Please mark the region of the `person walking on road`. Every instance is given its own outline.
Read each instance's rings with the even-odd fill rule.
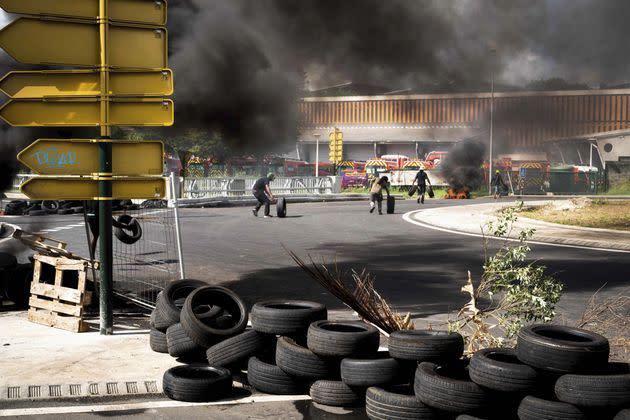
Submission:
[[[504,181],[501,175],[500,170],[496,170],[493,178],[491,183],[494,187],[494,198],[495,200],[501,196],[502,191],[507,190],[507,186]]]
[[[252,212],[255,217],[257,218],[259,209],[263,204],[265,206],[264,213],[264,217],[267,218],[272,217],[270,214],[270,205],[274,198],[270,188],[270,182],[274,180],[276,176],[272,173],[268,173],[266,177],[259,178],[253,185],[252,193],[258,201],[258,202]]]
[[[383,176],[379,178],[376,178],[372,184],[370,192],[370,208],[369,212],[373,213],[375,209],[375,203],[378,207],[378,211],[379,215],[382,215],[382,205],[383,197],[382,190],[385,189],[388,199],[390,195],[389,185],[387,176]]]
[[[431,186],[431,184],[427,175],[423,169],[420,169],[413,181],[412,186],[417,182],[418,188],[418,196],[417,203],[421,203],[424,204],[424,200],[426,192],[427,186],[427,181]]]

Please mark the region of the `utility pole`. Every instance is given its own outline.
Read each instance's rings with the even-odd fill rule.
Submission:
[[[494,98],[494,58],[496,51],[494,48],[489,51],[492,55],[491,70],[491,90],[490,113],[490,122],[489,145],[489,165],[488,180],[489,194],[492,194],[492,185],[493,163],[493,130]]]
[[[319,175],[319,144],[320,134],[315,134],[316,140],[316,158],[315,173],[315,177],[318,177]]]

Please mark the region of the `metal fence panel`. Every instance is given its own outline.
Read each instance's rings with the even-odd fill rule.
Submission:
[[[252,187],[258,178],[250,177],[244,177],[242,178],[185,178],[183,181],[183,198],[204,198],[227,197],[241,197],[250,196]],[[283,195],[293,195],[330,194],[334,193],[335,185],[334,181],[332,177],[277,177],[270,185],[274,194]]]

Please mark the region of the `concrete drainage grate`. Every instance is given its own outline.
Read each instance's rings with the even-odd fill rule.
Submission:
[[[142,381],[124,381],[118,382],[112,381],[99,383],[95,382],[84,384],[57,384],[10,386],[0,385],[0,405],[2,400],[29,400],[63,398],[100,397],[108,397],[133,395],[136,396],[140,395],[161,393],[161,381],[149,380]]]

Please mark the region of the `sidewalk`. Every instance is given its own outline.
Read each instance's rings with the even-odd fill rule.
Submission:
[[[536,232],[530,242],[536,242],[569,246],[574,246],[626,252],[630,252],[630,232],[563,225],[530,219],[519,215],[510,237],[515,240],[522,229],[534,228]],[[502,208],[514,205],[514,200],[498,202],[449,207],[444,207],[417,211],[404,216],[409,222],[431,228],[435,228],[470,235],[481,236],[481,229],[488,221],[496,220],[496,212]],[[538,201],[526,201],[528,206],[540,206],[550,203],[549,199]]]

